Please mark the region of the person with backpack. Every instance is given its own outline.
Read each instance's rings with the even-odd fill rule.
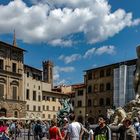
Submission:
[[[9,131],[11,139],[12,138],[16,137],[16,122],[14,121],[12,121],[9,126]]]
[[[133,126],[136,132],[136,135],[140,140],[139,135],[139,129],[140,125],[138,117],[135,117],[133,120]]]
[[[37,120],[37,121],[34,127],[34,134],[35,140],[40,140],[44,137],[43,136],[42,128],[40,120]]]

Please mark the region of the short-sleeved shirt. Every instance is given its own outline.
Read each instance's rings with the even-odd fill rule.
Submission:
[[[72,122],[72,123],[68,125],[68,132],[70,135],[70,140],[79,140],[81,130],[81,126],[80,123],[76,122]]]
[[[88,140],[91,140],[92,135],[94,134],[92,129],[90,129],[89,134]]]
[[[111,131],[109,127],[107,126],[102,127],[104,128],[100,128],[99,126],[97,127],[96,127],[94,135],[94,140],[111,140]]]

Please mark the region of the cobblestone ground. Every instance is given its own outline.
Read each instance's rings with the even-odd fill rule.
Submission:
[[[21,137],[14,138],[13,140],[34,140],[34,138],[31,134],[29,138],[28,136],[28,129],[22,129],[21,132],[22,136],[21,134]],[[48,139],[44,137],[44,138],[41,139],[43,140],[48,140]]]
[[[33,140],[35,139],[32,137],[30,137],[30,139],[27,138],[29,137],[26,136],[24,137],[19,137],[15,140]],[[47,140],[49,139],[43,138],[41,139],[43,140]]]

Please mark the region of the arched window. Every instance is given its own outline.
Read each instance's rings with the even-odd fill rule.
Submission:
[[[6,114],[7,110],[5,108],[1,108],[0,111],[0,116],[5,116],[6,118]]]
[[[18,112],[16,110],[14,113],[14,117],[17,118],[18,118]]]
[[[104,99],[102,98],[100,98],[99,102],[100,106],[103,106],[104,104]]]

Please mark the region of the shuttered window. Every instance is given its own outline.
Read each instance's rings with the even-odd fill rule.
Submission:
[[[3,98],[4,94],[4,85],[2,84],[0,84],[0,98]]]

